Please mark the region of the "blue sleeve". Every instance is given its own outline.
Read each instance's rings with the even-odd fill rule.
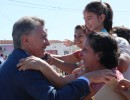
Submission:
[[[40,72],[27,70],[27,71],[22,72],[22,79],[21,84],[23,88],[30,96],[36,100],[78,100],[85,96],[89,93],[89,88],[87,82],[81,79],[76,80],[70,83],[61,89],[59,89],[57,90],[56,88],[52,86],[52,84],[48,82],[48,81]]]

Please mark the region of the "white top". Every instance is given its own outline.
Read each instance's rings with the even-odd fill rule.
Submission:
[[[130,45],[126,39],[119,37],[117,37],[115,38],[118,44],[119,50],[119,51],[122,55],[123,53],[129,55],[130,57]],[[128,79],[129,81],[130,79],[130,63],[129,66],[126,72],[123,73],[124,78]]]
[[[0,63],[1,61],[0,68],[1,66],[2,65],[4,61],[3,57],[0,57]]]
[[[124,78],[128,79],[129,81],[130,79],[130,63],[129,66],[126,72],[123,73]]]
[[[115,37],[116,42],[117,41],[119,52],[120,54],[124,54],[122,53],[129,55],[130,57],[130,46],[129,42],[125,39],[121,37],[119,37],[115,34],[111,34]],[[128,79],[129,81],[130,79],[130,63],[127,71],[123,73],[124,78]],[[106,35],[107,31],[104,29],[103,28],[102,32],[105,32],[106,36],[107,34]]]
[[[120,54],[121,53],[126,53],[126,54],[130,55],[130,45],[126,39],[119,37],[114,38],[116,39],[118,46]]]

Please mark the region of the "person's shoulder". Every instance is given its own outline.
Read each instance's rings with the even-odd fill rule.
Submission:
[[[14,59],[18,59],[18,60],[22,58],[26,58],[26,57],[30,56],[28,53],[21,49],[14,49],[11,55],[14,57],[16,58]]]
[[[118,44],[122,44],[129,45],[128,41],[125,39],[121,37],[117,37],[119,36],[115,37],[116,40]]]

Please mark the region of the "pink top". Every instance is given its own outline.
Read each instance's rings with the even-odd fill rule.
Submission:
[[[91,83],[90,85],[94,91],[96,93],[100,90],[105,83],[101,82],[102,83]],[[116,69],[112,70],[114,71],[114,74],[115,72],[118,80],[124,79],[124,78],[121,72]]]

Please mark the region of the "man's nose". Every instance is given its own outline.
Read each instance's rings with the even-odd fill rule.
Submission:
[[[50,44],[49,40],[47,38],[45,42],[48,47]]]

